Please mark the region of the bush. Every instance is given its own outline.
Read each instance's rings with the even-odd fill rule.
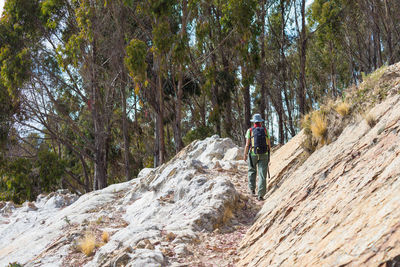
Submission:
[[[56,154],[44,147],[39,150],[37,157],[31,159],[20,157],[21,158],[3,160],[0,169],[0,200],[11,200],[17,203],[22,203],[27,200],[32,201],[41,193],[48,193],[54,191],[59,188],[59,182],[65,171],[65,165],[64,161],[60,160]]]
[[[364,115],[364,118],[370,127],[372,128],[376,125],[377,121],[375,117],[370,113],[368,115]]]
[[[327,132],[327,123],[325,118],[321,113],[317,112],[315,113],[313,113],[311,119],[311,124],[310,126],[312,134],[315,138],[321,140],[322,142],[322,144],[325,140],[325,139]]]
[[[84,238],[79,241],[79,248],[86,256],[90,256],[93,252],[96,246],[96,242],[95,238],[92,234],[88,233],[89,234],[85,234]]]
[[[102,236],[102,240],[105,244],[106,243],[109,241],[109,233],[105,231],[103,231]]]
[[[338,105],[337,105],[335,109],[336,111],[337,112],[343,117],[349,114],[350,109],[350,105],[348,103],[344,102],[343,102]]]

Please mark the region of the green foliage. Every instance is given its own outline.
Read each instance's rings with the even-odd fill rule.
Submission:
[[[55,153],[50,151],[44,145],[39,150],[37,157],[33,159],[25,158],[22,157],[13,159],[9,159],[2,162],[2,166],[0,170],[0,200],[11,200],[17,203],[21,203],[27,200],[33,201],[39,193],[55,191],[59,187],[59,183],[61,178],[64,174],[65,165],[64,161],[58,159],[58,157]]]
[[[150,9],[154,16],[158,17],[162,16],[167,15],[171,12],[172,6],[175,2],[172,0],[153,0],[151,1],[150,2]]]
[[[9,267],[22,267],[22,265],[17,262],[13,262],[11,263],[10,263],[6,266]]]
[[[0,151],[3,149],[6,143],[8,136],[8,134],[12,124],[12,117],[15,112],[16,114],[16,111],[17,103],[14,103],[15,99],[11,96],[10,95],[6,87],[4,87],[0,82]]]
[[[129,44],[126,48],[126,56],[124,60],[125,65],[136,82],[143,81],[146,79],[147,64],[146,61],[147,49],[147,45],[143,41],[136,39],[132,39]]]
[[[185,144],[186,145],[190,144],[192,141],[197,140],[202,140],[213,135],[214,133],[212,127],[208,126],[201,126],[189,131],[183,138],[183,140]]]
[[[61,11],[65,4],[63,0],[45,0],[40,3],[41,19],[45,24],[46,27],[52,30],[55,30],[60,22],[61,18]]]
[[[20,88],[25,81],[29,76],[28,71],[30,70],[31,62],[30,62],[27,49],[23,49],[18,52],[13,52],[10,46],[4,46],[0,48],[0,57],[1,67],[0,71],[1,77],[0,81],[3,85],[7,87],[9,91],[13,96],[17,96],[17,89]]]
[[[31,162],[29,159],[21,158],[17,158],[17,159],[6,162],[0,172],[1,181],[0,182],[0,199],[5,200],[11,200],[16,203],[20,203],[26,200],[34,200],[34,190],[35,186],[32,175],[33,173],[33,167]]]
[[[154,25],[152,33],[153,37],[154,48],[156,52],[161,53],[165,53],[169,51],[172,44],[173,44],[174,40],[172,33],[171,35],[171,30],[170,25],[168,20],[164,19],[160,20],[156,25]]]

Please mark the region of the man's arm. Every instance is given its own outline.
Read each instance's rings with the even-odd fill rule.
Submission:
[[[250,139],[247,139],[246,137],[246,143],[244,151],[243,160],[246,161],[247,161],[247,157],[250,145]]]

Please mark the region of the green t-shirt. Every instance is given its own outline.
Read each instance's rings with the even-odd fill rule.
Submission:
[[[251,137],[251,131],[250,133],[251,128],[249,128],[246,133],[245,137],[247,138],[245,139],[250,139]],[[253,151],[252,147],[252,143],[250,142],[251,155],[256,155]],[[266,129],[266,133],[268,140],[270,137],[270,136],[267,130]],[[264,153],[267,154],[268,154],[268,152]],[[268,146],[268,141],[267,144]]]

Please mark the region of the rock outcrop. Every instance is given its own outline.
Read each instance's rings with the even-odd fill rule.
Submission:
[[[236,158],[243,152],[229,139],[223,139],[215,136],[202,141],[195,141],[178,154],[169,162],[156,169],[143,169],[137,179],[124,183],[112,185],[102,190],[89,193],[79,197],[62,190],[47,196],[39,196],[36,202],[17,207],[11,203],[3,203],[0,216],[0,267],[14,261],[29,266],[123,266],[163,266],[173,264],[174,259],[192,254],[185,246],[198,241],[198,233],[212,231],[222,226],[231,218],[239,199],[239,195],[226,172],[208,172],[212,168],[230,169],[237,165]],[[86,257],[78,250],[79,242],[88,233],[97,237],[95,253]],[[110,233],[110,240],[105,244],[99,240],[102,232]]]
[[[360,118],[345,128],[337,140],[317,150],[307,159],[303,158],[301,143],[304,136],[302,132],[281,148],[272,157],[271,174],[273,178],[273,185],[255,223],[250,229],[241,244],[239,266],[378,266],[388,262],[394,263],[400,254],[400,96],[400,64],[391,67],[392,77],[387,86],[392,86],[391,95],[383,102],[376,106],[369,112],[375,119],[377,123],[371,128],[365,119]]]

